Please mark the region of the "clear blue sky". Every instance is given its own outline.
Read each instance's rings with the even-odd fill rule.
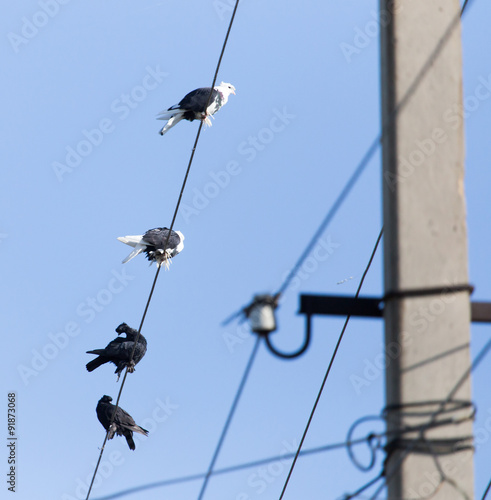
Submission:
[[[87,374],[88,350],[105,346],[121,321],[138,328],[155,270],[142,256],[123,266],[120,262],[130,251],[115,238],[170,223],[198,124],[182,122],[162,138],[155,116],[195,88],[210,85],[228,23],[231,0],[79,2],[64,0],[26,1],[6,4],[1,20],[3,74],[1,82],[3,158],[0,231],[2,314],[5,345],[1,397],[5,409],[9,390],[18,393],[18,498],[81,499],[105,435],[94,410],[101,395],[116,396],[119,386],[109,365]],[[120,405],[152,433],[132,453],[121,438],[109,442],[103,460],[104,478],[92,494],[93,499],[133,486],[205,471],[253,345],[253,337],[234,323],[223,329],[220,322],[256,294],[277,289],[380,128],[379,49],[376,1],[292,2],[244,0],[239,8],[219,76],[238,90],[202,134],[176,226],[185,236],[185,249],[160,278],[143,329],[149,352],[126,383]],[[272,357],[262,346],[216,466],[222,467],[283,453],[298,443],[343,320],[315,318],[312,346],[300,360],[286,362]],[[381,226],[380,153],[377,153],[322,240],[333,252],[327,259],[312,260],[282,299],[274,342],[282,350],[295,350],[302,341],[304,321],[297,313],[299,292],[353,294]],[[350,423],[366,414],[378,414],[384,403],[384,377],[380,369],[367,386],[356,389],[352,382],[381,354],[383,329],[380,321],[352,320],[304,447],[308,448],[345,440]],[[491,299],[489,170],[491,98],[470,99],[471,108],[466,119],[466,185],[471,283],[476,286],[474,300]],[[356,471],[344,450],[302,458],[297,465],[285,498],[338,498],[379,474],[381,459],[368,475]],[[491,5],[483,0],[473,0],[463,21],[464,95],[472,97],[483,80],[491,87],[491,69],[484,48],[491,46]],[[255,468],[212,478],[205,498],[219,500],[277,499],[287,472],[286,463],[267,469]],[[476,454],[476,496],[482,493],[491,473],[489,358],[473,376],[473,397],[479,409],[476,425],[482,442]],[[201,481],[136,494],[126,498],[186,500],[196,498]],[[382,294],[381,251],[365,283],[364,294]],[[472,351],[474,356],[489,338],[490,326],[472,326]],[[8,471],[6,450],[0,457],[2,475]],[[6,411],[0,421],[5,436]]]

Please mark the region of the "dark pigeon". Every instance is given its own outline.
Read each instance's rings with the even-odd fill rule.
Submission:
[[[116,367],[115,373],[118,375],[118,379],[126,366],[130,373],[134,372],[135,366],[142,359],[146,352],[147,348],[147,342],[143,335],[139,335],[135,350],[131,362],[130,360],[137,336],[138,336],[138,331],[130,327],[126,323],[122,323],[115,330],[119,335],[123,333],[126,334],[126,338],[122,337],[118,337],[110,342],[104,349],[96,349],[86,353],[99,355],[98,357],[87,363],[86,367],[89,372],[94,370],[103,364],[110,362],[114,363]]]
[[[214,115],[221,107],[227,103],[230,94],[235,94],[235,87],[229,83],[221,82],[221,84],[213,88],[209,87],[199,88],[189,93],[178,104],[171,106],[168,110],[160,112],[157,119],[162,120],[168,120],[167,124],[161,129],[160,134],[163,135],[171,128],[183,119],[190,121],[197,119],[202,120],[206,125],[211,126],[210,116]],[[208,107],[205,106],[209,102]]]
[[[168,227],[149,229],[144,235],[126,236],[116,238],[120,241],[135,248],[122,262],[126,263],[141,252],[145,252],[147,259],[151,262],[155,261],[159,267],[162,263],[168,269],[172,258],[182,251],[183,247],[184,235],[179,231],[171,231],[170,236]]]
[[[116,406],[111,403],[112,399],[110,396],[104,395],[99,401],[96,410],[98,419],[106,430],[107,432],[109,429],[108,439],[112,439],[116,433],[116,435],[125,437],[129,447],[131,450],[135,450],[135,444],[133,440],[133,431],[147,436],[149,431],[137,425],[132,417],[120,407],[117,408],[113,421],[110,427],[109,426]]]

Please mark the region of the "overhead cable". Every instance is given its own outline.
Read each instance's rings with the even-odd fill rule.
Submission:
[[[163,251],[164,255],[173,229],[182,198],[193,161],[199,139],[203,125],[203,121],[200,121],[199,127],[196,136],[180,191],[169,230],[164,246]],[[117,398],[114,410],[100,452],[88,491],[86,500],[89,500],[90,495],[109,434],[119,403],[128,372],[128,368],[126,368]],[[236,0],[235,7],[232,14],[225,37],[215,71],[210,91],[205,109],[208,107],[216,81],[235,16],[238,6],[240,0]],[[161,266],[158,266],[146,304],[130,358],[129,363],[132,361],[138,340],[141,334],[142,327],[149,307],[160,271]]]

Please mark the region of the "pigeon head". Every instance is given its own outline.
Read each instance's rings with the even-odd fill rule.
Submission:
[[[236,94],[235,90],[236,90],[234,86],[232,84],[221,81],[220,86],[221,87],[229,93],[236,95],[234,94]]]
[[[118,334],[119,335],[126,332],[128,325],[124,322],[120,324],[115,330]]]
[[[112,397],[105,395],[100,399],[99,403],[100,402],[105,403],[110,403],[112,401]]]

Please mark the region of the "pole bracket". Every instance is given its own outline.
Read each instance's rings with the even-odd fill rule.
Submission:
[[[384,306],[386,301],[386,297],[358,297],[334,295],[308,294],[300,294],[300,307],[299,314],[304,314],[308,317],[316,315],[350,316],[379,318],[383,318]],[[471,321],[475,323],[491,323],[491,302],[471,302]],[[409,291],[404,293],[402,292],[397,294],[397,298],[409,297],[415,297],[429,294],[425,292],[418,294]],[[459,285],[459,291],[471,291],[470,287],[463,288]],[[442,293],[443,289],[431,289],[436,292],[433,294]],[[393,294],[389,294],[387,299],[391,299],[396,298]],[[447,287],[448,290],[453,287]]]

